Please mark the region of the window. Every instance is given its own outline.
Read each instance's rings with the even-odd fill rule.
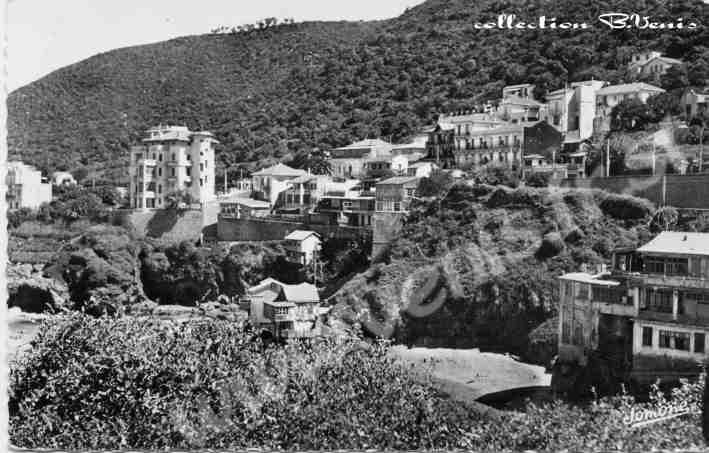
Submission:
[[[200,186],[203,186],[204,184],[204,182],[202,178],[200,178]]]
[[[158,184],[158,193],[161,194],[162,192],[162,185],[160,184]]]
[[[688,259],[684,258],[668,258],[666,261],[665,271],[667,275],[686,275],[688,272]]]
[[[394,211],[401,211],[401,203],[399,202],[394,202]]]
[[[200,163],[200,171],[203,171],[204,170],[204,166],[203,163]]]
[[[594,286],[592,289],[592,297],[594,301],[606,302],[611,303],[621,303],[620,294],[615,290],[611,288],[602,287]]]
[[[704,353],[705,351],[705,334],[703,333],[695,333],[694,336],[694,352],[697,353]]]
[[[186,167],[186,176],[190,177],[191,175],[191,167]]]
[[[158,176],[161,177],[162,175],[162,168],[158,168]]]
[[[409,197],[413,197],[415,188],[407,188],[405,189],[406,193],[406,196]]]
[[[689,333],[660,330],[659,335],[659,344],[660,348],[681,350],[688,351],[690,350],[690,337]]]
[[[163,154],[161,153],[160,152],[158,158],[159,162],[162,162],[163,160]]]
[[[187,161],[191,161],[191,155],[189,154],[188,153],[186,157]]]
[[[576,298],[581,299],[589,299],[590,295],[590,285],[576,282],[578,283],[575,283],[575,294]]]
[[[694,301],[699,304],[709,304],[709,293],[685,293],[684,295],[684,299],[692,301]]]
[[[672,292],[665,290],[656,290],[648,289],[646,295],[646,301],[648,309],[654,311],[668,313],[672,313]]]
[[[583,331],[583,326],[580,322],[576,321],[574,324],[573,343],[573,344],[578,346],[582,346],[584,342]]]
[[[642,346],[652,347],[653,343],[653,328],[651,327],[643,327],[642,330]]]
[[[562,343],[566,344],[570,344],[571,330],[570,320],[565,319],[562,325]]]

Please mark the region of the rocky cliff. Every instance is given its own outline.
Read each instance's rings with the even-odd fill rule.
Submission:
[[[650,237],[649,225],[654,208],[644,200],[613,195],[598,191],[564,191],[556,189],[510,188],[458,183],[442,199],[422,202],[414,206],[399,236],[390,246],[388,261],[375,265],[349,282],[330,298],[332,309],[330,323],[334,328],[344,330],[360,328],[374,336],[397,339],[410,344],[498,349],[521,353],[526,351],[529,332],[556,313],[556,277],[566,272],[579,270],[581,264],[596,265],[609,261],[614,246],[635,246]]]

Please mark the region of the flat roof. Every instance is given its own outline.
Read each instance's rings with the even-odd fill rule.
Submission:
[[[709,233],[662,232],[652,240],[637,250],[640,253],[677,254],[709,256]]]
[[[620,284],[619,282],[612,280],[601,280],[599,277],[602,275],[608,275],[606,274],[602,274],[594,275],[584,272],[578,272],[574,273],[568,273],[563,275],[558,278],[562,280],[572,281],[610,287],[619,286]]]
[[[233,203],[242,205],[253,208],[270,208],[270,204],[264,201],[241,197],[234,196],[236,197],[230,197],[218,200],[220,204],[229,204]]]
[[[419,179],[418,177],[412,176],[399,176],[397,177],[392,177],[384,180],[377,183],[377,185],[381,185],[385,184],[390,185],[394,185],[403,184]]]

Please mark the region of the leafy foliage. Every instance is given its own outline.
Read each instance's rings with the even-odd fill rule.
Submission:
[[[11,442],[20,447],[74,449],[235,449],[254,448],[291,450],[320,449],[462,449],[478,451],[582,451],[647,451],[651,449],[692,449],[703,445],[697,412],[641,428],[630,428],[624,421],[632,410],[657,409],[671,402],[683,402],[695,410],[701,400],[704,379],[685,383],[666,396],[655,387],[647,403],[640,403],[626,395],[597,399],[583,405],[570,405],[561,401],[526,405],[523,413],[481,414],[472,407],[441,396],[426,376],[417,375],[388,355],[384,344],[367,345],[353,340],[325,340],[269,348],[251,339],[250,332],[234,322],[211,321],[169,322],[146,318],[96,319],[75,315],[66,319],[55,319],[42,326],[31,350],[11,364],[9,409]]]

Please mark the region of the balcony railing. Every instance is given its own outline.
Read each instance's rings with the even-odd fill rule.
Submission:
[[[634,274],[633,277],[634,281],[649,286],[665,286],[679,288],[706,289],[709,290],[709,279],[704,279],[696,277],[684,275],[672,275],[650,274]]]

